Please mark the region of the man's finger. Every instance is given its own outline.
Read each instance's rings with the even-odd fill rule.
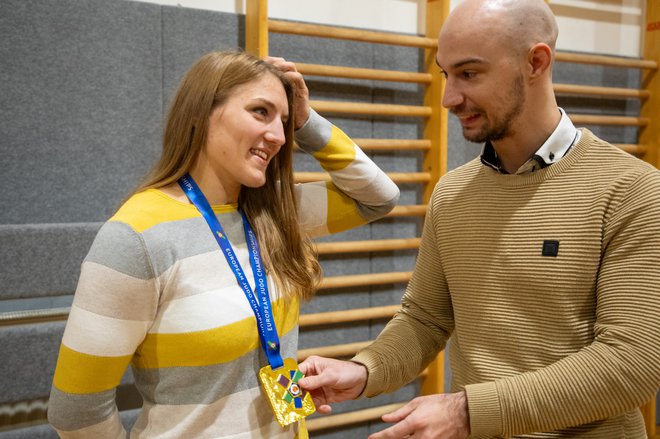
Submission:
[[[392,412],[383,415],[382,420],[387,423],[394,423],[399,422],[407,417],[414,410],[416,406],[412,401],[402,407]]]
[[[305,376],[298,381],[298,384],[305,390],[309,391],[318,389],[323,387],[328,386],[333,384],[333,380],[325,375],[321,374],[319,375]]]
[[[326,404],[320,404],[318,405],[315,403],[317,410],[318,413],[323,414],[330,414],[332,411],[332,409],[330,405]]]

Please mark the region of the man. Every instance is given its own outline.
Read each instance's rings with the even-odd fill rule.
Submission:
[[[330,403],[392,391],[414,379],[438,353],[451,335],[452,393],[419,397],[382,419],[395,424],[371,437],[375,439],[410,437],[456,438],[475,437],[579,438],[646,438],[639,406],[653,397],[660,383],[660,171],[601,140],[585,129],[577,130],[555,101],[551,78],[557,27],[549,7],[541,0],[463,0],[450,15],[439,34],[437,62],[447,79],[443,102],[459,119],[466,139],[485,143],[482,156],[442,177],[430,201],[415,271],[402,301],[402,307],[373,344],[347,362],[310,356],[300,367],[307,376],[299,384],[313,394],[320,412],[329,413]]]

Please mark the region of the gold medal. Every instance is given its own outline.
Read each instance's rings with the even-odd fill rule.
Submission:
[[[284,359],[284,365],[278,369],[272,370],[270,366],[266,366],[261,369],[259,373],[259,378],[268,398],[278,423],[283,427],[292,423],[298,421],[315,412],[315,407],[311,395],[299,387],[298,380],[304,376],[297,366],[297,362],[290,358]]]

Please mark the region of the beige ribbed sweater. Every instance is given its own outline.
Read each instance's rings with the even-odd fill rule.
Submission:
[[[453,391],[466,389],[472,437],[583,438],[613,439],[646,437],[639,406],[654,395],[660,384],[660,171],[584,131],[578,144],[559,163],[527,175],[502,175],[474,160],[444,176],[435,189],[429,207],[415,271],[403,299],[402,308],[373,344],[353,358],[370,369],[365,396],[391,391],[414,379],[451,337],[450,349]],[[545,241],[559,241],[556,256],[542,254]]]

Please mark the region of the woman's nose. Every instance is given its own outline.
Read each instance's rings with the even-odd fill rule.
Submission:
[[[279,147],[285,143],[286,139],[284,131],[284,124],[279,120],[274,120],[270,125],[266,134],[265,138],[268,142],[276,145]]]

